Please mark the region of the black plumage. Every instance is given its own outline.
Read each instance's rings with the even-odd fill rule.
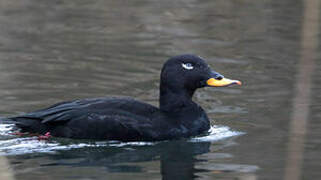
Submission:
[[[12,121],[20,128],[22,132],[27,132],[43,134],[50,132],[51,136],[84,139],[99,139],[129,141],[150,141],[174,139],[195,136],[206,132],[210,127],[210,123],[204,110],[198,105],[192,101],[192,97],[196,89],[208,86],[227,86],[233,84],[240,84],[240,81],[230,80],[225,78],[221,75],[211,69],[202,58],[194,55],[181,55],[170,58],[164,65],[161,72],[160,89],[160,99],[159,97],[160,108],[129,98],[102,98],[78,100],[60,103],[47,108],[22,115],[8,118]]]

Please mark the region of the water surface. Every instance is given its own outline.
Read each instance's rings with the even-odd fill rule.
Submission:
[[[228,77],[241,80],[245,84],[241,87],[219,88],[208,88],[197,91],[194,98],[207,112],[213,125],[220,131],[209,140],[190,139],[177,141],[168,141],[151,144],[147,143],[127,144],[116,142],[82,142],[66,139],[54,139],[48,142],[40,142],[32,138],[19,138],[8,135],[9,128],[0,133],[0,147],[2,156],[7,158],[10,168],[16,179],[196,179],[284,179],[290,154],[294,152],[302,155],[302,162],[297,165],[302,173],[298,179],[316,179],[320,178],[321,152],[320,139],[321,99],[320,90],[321,86],[320,35],[320,25],[316,18],[306,18],[306,12],[318,11],[320,7],[315,6],[306,11],[308,0],[259,1],[245,0],[205,1],[187,0],[183,1],[155,0],[131,1],[75,1],[1,0],[0,8],[0,116],[11,116],[45,107],[57,102],[75,99],[105,96],[130,96],[158,106],[159,73],[162,65],[170,56],[186,53],[197,54],[207,59],[209,64],[217,71]],[[308,69],[312,72],[311,83],[310,102],[301,104],[309,109],[303,142],[303,152],[288,148],[290,143],[295,99],[298,95],[296,90],[301,63],[305,59],[313,59],[315,63]],[[309,37],[317,41],[305,41],[305,33],[313,30],[310,24],[318,26]],[[312,57],[303,57],[306,49]],[[290,169],[293,173],[299,169]],[[239,131],[243,134],[232,134]]]

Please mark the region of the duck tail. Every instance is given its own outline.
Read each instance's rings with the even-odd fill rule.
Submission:
[[[15,120],[14,122],[12,119],[4,117],[0,117],[0,124],[15,124]]]
[[[25,118],[19,117],[11,117],[9,118],[0,118],[0,124],[15,124],[16,128],[21,130],[19,131],[22,132],[39,133],[40,133],[48,131],[45,125],[41,123],[38,119]]]

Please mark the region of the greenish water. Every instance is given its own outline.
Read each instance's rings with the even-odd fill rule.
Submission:
[[[8,135],[9,129],[1,125],[0,140],[1,155],[7,158],[10,167],[16,179],[197,179],[285,179],[287,172],[302,172],[298,179],[317,179],[321,177],[320,167],[321,163],[321,96],[319,92],[321,88],[320,19],[320,14],[311,17],[307,12],[319,11],[320,7],[306,6],[310,1],[293,0],[273,1],[232,0],[218,1],[203,0],[169,1],[144,0],[140,1],[79,1],[1,0],[0,8],[0,116],[9,116],[42,108],[57,102],[75,99],[105,96],[130,96],[158,106],[158,87],[160,69],[168,57],[184,53],[192,53],[204,57],[213,68],[227,77],[240,80],[245,84],[241,87],[199,89],[194,98],[208,113],[215,132],[202,140],[193,139],[167,142],[126,144],[114,142],[82,142],[65,139],[54,139],[49,142],[40,142],[31,138],[19,138]],[[298,114],[305,114],[304,108],[308,108],[308,115],[299,120],[307,123],[301,126],[300,133],[296,134],[292,125]],[[307,71],[299,71],[310,59],[315,63],[307,67]],[[296,91],[300,83],[310,91]],[[300,79],[300,75],[309,73],[310,80]],[[291,141],[291,137],[298,137],[299,141]],[[294,155],[293,163],[289,160]]]

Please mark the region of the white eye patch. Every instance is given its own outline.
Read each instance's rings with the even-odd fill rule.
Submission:
[[[192,64],[190,63],[182,63],[182,66],[184,69],[191,70],[194,68]]]

